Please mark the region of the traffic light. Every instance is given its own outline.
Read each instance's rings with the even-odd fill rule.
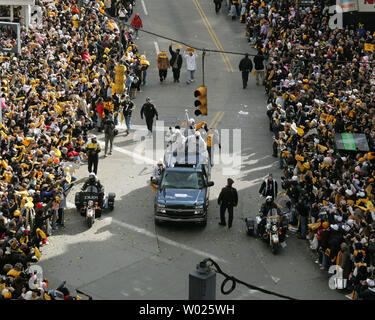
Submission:
[[[207,115],[207,87],[205,86],[198,86],[197,90],[194,91],[194,95],[197,99],[194,102],[195,107],[197,107],[197,110],[194,112],[196,116],[203,115]]]

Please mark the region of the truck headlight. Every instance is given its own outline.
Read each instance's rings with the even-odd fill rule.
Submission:
[[[201,206],[196,206],[195,209],[194,214],[203,214],[204,212],[204,210],[203,205],[199,205]]]
[[[166,213],[165,205],[158,204],[157,207],[157,212],[164,213]]]

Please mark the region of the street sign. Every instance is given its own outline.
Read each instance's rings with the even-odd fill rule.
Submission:
[[[335,134],[335,141],[337,150],[354,151],[369,151],[369,148],[367,140],[365,134],[345,133],[339,133]]]

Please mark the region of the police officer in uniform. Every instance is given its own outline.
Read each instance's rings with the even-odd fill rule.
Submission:
[[[240,61],[239,65],[239,69],[242,73],[243,87],[243,89],[246,89],[249,77],[249,73],[252,71],[253,67],[252,61],[249,58],[249,54],[246,54],[244,58]]]
[[[228,228],[231,228],[233,220],[233,207],[236,207],[238,203],[238,197],[237,190],[231,186],[234,182],[231,178],[227,178],[227,186],[222,189],[220,194],[219,195],[218,199],[218,203],[220,206],[220,220],[219,225],[225,226],[226,225],[225,218],[225,212],[227,208],[228,210],[228,215],[229,213],[228,222]]]
[[[158,120],[158,113],[155,107],[151,102],[151,100],[148,96],[146,99],[146,102],[142,107],[140,111],[141,118],[142,120],[145,115],[147,127],[149,131],[149,135],[153,134],[152,133],[152,130],[153,120],[156,115],[156,120]]]
[[[102,149],[97,141],[96,136],[91,137],[91,142],[89,142],[86,146],[86,151],[88,159],[88,169],[89,173],[93,172],[97,174],[98,163],[99,157],[98,155]],[[94,166],[94,170],[92,170],[92,166]]]

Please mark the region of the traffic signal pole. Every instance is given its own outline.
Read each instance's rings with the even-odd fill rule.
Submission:
[[[205,86],[204,70],[204,60],[206,52],[204,51],[203,50],[202,57],[202,78],[203,86]]]

